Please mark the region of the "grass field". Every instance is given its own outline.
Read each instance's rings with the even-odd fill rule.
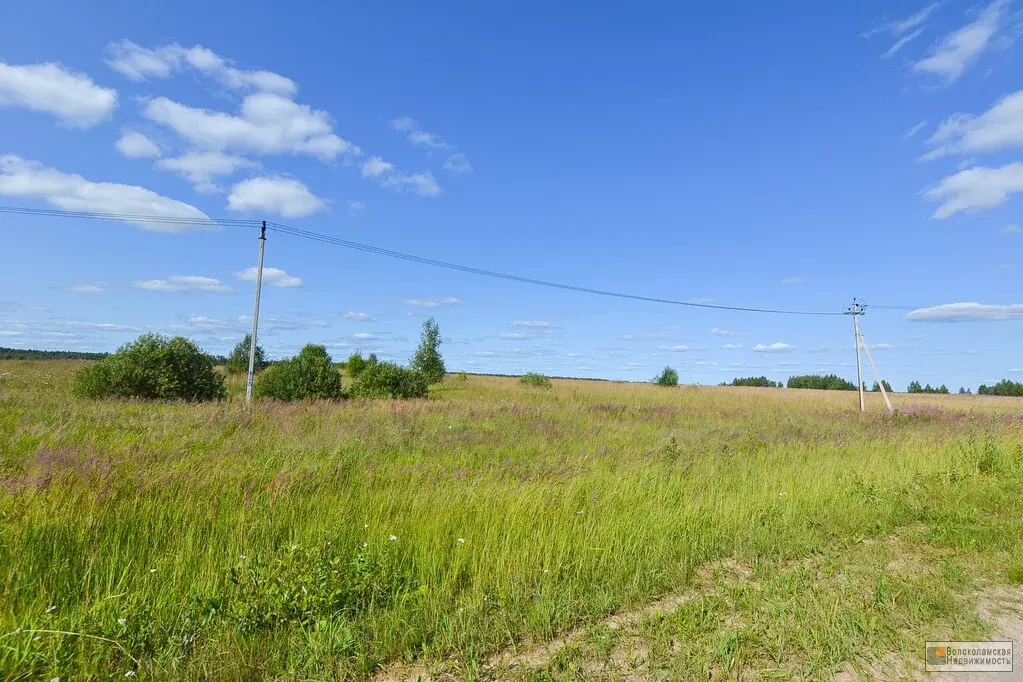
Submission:
[[[897,395],[900,414],[887,416],[877,394],[861,416],[852,393],[556,381],[551,389],[530,388],[508,378],[449,378],[426,401],[256,404],[250,415],[238,400],[202,405],[80,400],[68,393],[74,362],[3,361],[0,368],[0,677],[6,679],[107,679],[135,672],[137,679],[367,679],[433,667],[456,678],[619,679],[630,666],[657,679],[828,678],[847,663],[917,650],[928,636],[984,634],[971,597],[982,585],[1023,583],[1023,401],[985,397]],[[574,637],[554,655],[525,657],[514,667],[496,665],[499,655],[539,647],[568,633]],[[611,625],[605,619],[616,612],[640,614]],[[659,600],[671,608],[642,611]]]

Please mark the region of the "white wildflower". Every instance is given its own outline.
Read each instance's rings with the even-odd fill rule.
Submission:
[[[398,540],[398,537],[394,535],[390,535],[388,539],[392,542],[394,542]]]
[[[458,538],[457,541],[458,543],[463,544],[465,543],[465,539],[463,538]]]
[[[156,573],[157,571],[157,569],[153,568],[151,570],[150,568],[150,573]]]
[[[46,613],[50,613],[54,611],[57,607],[55,605],[51,605],[46,609]]]
[[[41,637],[39,636],[35,636],[33,639],[33,641],[37,641],[35,642],[41,641]]]
[[[125,673],[125,677],[134,677],[136,674],[136,672],[132,670],[130,670]]]
[[[117,623],[122,626],[126,624],[127,621],[126,618],[122,617],[117,620]]]

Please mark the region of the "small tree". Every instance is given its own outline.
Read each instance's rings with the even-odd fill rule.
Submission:
[[[351,387],[350,392],[353,397],[368,398],[380,398],[387,397],[395,399],[425,398],[428,394],[428,383],[426,377],[420,372],[400,366],[390,362],[368,364],[361,372]]]
[[[914,381],[916,380],[910,382],[907,388],[907,393],[922,393],[923,389],[918,381]]]
[[[246,334],[242,341],[238,343],[228,357],[226,364],[227,371],[232,374],[247,373],[249,362],[249,353],[251,341],[251,334]],[[266,360],[265,353],[262,347],[257,343],[255,350],[254,367],[254,371],[258,372],[265,368],[268,364]]]
[[[667,366],[653,380],[654,383],[660,386],[670,387],[671,386],[677,386],[678,382],[678,374],[676,370]]]
[[[348,359],[344,364],[345,371],[348,377],[354,379],[358,377],[367,366],[367,360],[362,357],[360,353],[357,352],[350,355]]]
[[[439,348],[441,341],[439,327],[431,316],[424,322],[420,345],[415,352],[410,364],[412,369],[423,374],[431,385],[442,380],[446,370]]]
[[[114,397],[197,401],[222,399],[227,396],[224,378],[215,371],[212,358],[191,341],[182,337],[167,338],[156,334],[144,334],[134,341],[121,346],[117,352],[98,362],[79,370],[72,389],[77,394],[89,398]]]
[[[334,399],[342,397],[341,382],[340,376],[324,346],[320,345],[308,344],[295,357],[273,364],[257,378],[254,389],[254,394],[259,397],[265,397],[288,401],[313,398]]]
[[[894,392],[890,384],[886,380],[882,380],[883,387],[886,392],[890,393]],[[880,392],[881,386],[875,381],[871,389],[871,392]]]
[[[552,384],[551,379],[542,373],[531,372],[520,377],[520,383],[524,385],[540,388],[551,388]]]

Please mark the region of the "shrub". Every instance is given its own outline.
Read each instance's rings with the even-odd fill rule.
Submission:
[[[655,377],[652,382],[660,386],[667,386],[665,387],[676,386],[678,383],[678,374],[676,370],[670,367],[665,367],[659,375]]]
[[[978,390],[978,394],[983,395],[1013,396],[1018,397],[1023,397],[1023,383],[1014,382],[1010,380],[1002,380],[992,386],[981,385]]]
[[[353,397],[370,398],[384,398],[401,399],[422,398],[428,396],[428,380],[422,373],[390,362],[369,364],[354,382],[350,392]]]
[[[251,334],[246,334],[242,341],[237,344],[227,359],[226,364],[227,371],[232,374],[247,373],[249,364],[249,353],[251,341]],[[257,343],[255,348],[254,367],[254,371],[259,372],[268,365],[263,348]]]
[[[294,357],[280,362],[276,362],[258,376],[254,388],[254,394],[259,397],[264,397],[287,401],[313,398],[334,399],[342,397],[340,376],[324,346],[308,344]]]
[[[731,382],[730,386],[764,387],[777,388],[781,388],[782,386],[781,382],[776,382],[768,380],[765,376],[758,377],[736,378]]]
[[[467,382],[469,378],[467,373],[463,371],[464,372],[460,372],[457,376],[457,380],[461,383],[465,383]]]
[[[794,388],[825,390],[857,390],[856,384],[841,378],[833,374],[827,375],[802,375],[790,377],[787,383],[788,388]]]
[[[112,397],[126,397],[150,399],[177,399],[194,401],[222,399],[226,397],[225,381],[214,369],[212,358],[191,341],[182,337],[167,338],[156,334],[144,334],[134,341],[121,346],[117,352],[98,362],[80,370],[74,381],[73,392],[78,395],[91,398]]]
[[[551,388],[552,384],[551,379],[542,373],[531,372],[524,375],[520,378],[520,383],[529,386],[540,388]]]
[[[439,327],[432,317],[424,321],[421,342],[414,355],[410,364],[411,368],[423,374],[431,385],[442,380],[446,371],[444,363],[439,351],[440,339]]]

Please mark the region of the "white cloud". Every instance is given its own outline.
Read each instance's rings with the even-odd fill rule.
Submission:
[[[979,116],[960,113],[954,114],[941,123],[935,133],[928,141],[934,148],[922,156],[922,160],[931,160],[951,154],[965,154],[993,152],[1012,147],[1023,146],[1023,89],[1005,96],[998,101],[988,110]]]
[[[304,217],[324,210],[326,205],[324,200],[312,194],[304,184],[297,180],[276,176],[251,178],[234,185],[228,197],[228,209],[234,211],[254,211],[277,214],[287,218]]]
[[[143,280],[131,282],[133,287],[152,292],[175,293],[214,293],[221,294],[234,292],[233,289],[214,278],[199,276],[185,276],[175,275],[165,279]]]
[[[50,63],[27,65],[8,65],[0,60],[0,106],[15,106],[52,115],[70,127],[87,128],[95,125],[110,115],[117,103],[117,94],[115,90],[98,86],[86,75],[70,71],[58,64]]]
[[[418,130],[409,133],[408,138],[413,145],[425,147],[429,149],[448,149],[451,147],[437,135],[433,133]]]
[[[457,174],[467,174],[472,173],[473,167],[464,153],[458,152],[449,155],[443,166],[444,170]]]
[[[313,109],[276,94],[260,92],[246,96],[242,101],[239,115],[187,106],[161,96],[144,103],[142,112],[145,117],[169,128],[198,148],[215,151],[235,151],[243,153],[311,155],[327,162],[345,152],[357,153],[357,148],[334,134],[331,118],[327,112]]]
[[[371,315],[367,313],[363,312],[357,312],[349,311],[342,314],[343,318],[355,321],[374,321],[375,318]]]
[[[1023,231],[1018,225],[1012,224],[1008,224],[1000,230],[1000,234],[1011,234],[1018,233]]]
[[[912,67],[914,71],[932,74],[940,76],[948,83],[958,80],[989,46],[998,29],[1008,0],[994,0],[982,11],[977,19],[941,39],[932,49],[929,56],[915,63]]]
[[[781,280],[782,285],[799,285],[805,283],[805,279],[802,277],[789,277]]]
[[[673,345],[671,346],[662,346],[660,350],[675,352],[696,352],[705,350],[705,348],[699,346],[677,345]]]
[[[506,340],[522,340],[530,338],[526,333],[509,333],[500,333],[499,338]]]
[[[298,287],[302,285],[302,280],[298,277],[288,275],[287,272],[281,269],[269,267],[263,267],[262,283],[276,287],[289,288]],[[234,274],[239,279],[245,281],[255,282],[257,277],[257,266],[252,266]]]
[[[430,171],[422,171],[411,174],[396,174],[388,176],[383,182],[383,185],[387,187],[393,187],[403,190],[411,191],[421,196],[428,197],[438,196],[443,192]]]
[[[509,326],[517,328],[541,329],[546,330],[554,329],[555,325],[546,321],[532,320],[517,320],[509,322]]]
[[[944,219],[963,211],[973,212],[1001,205],[1007,201],[1011,195],[1023,191],[1023,163],[1015,162],[997,168],[985,167],[973,167],[944,178],[936,185],[924,191],[925,198],[942,203],[934,212],[933,218]]]
[[[914,31],[900,38],[886,51],[881,55],[882,59],[887,59],[893,56],[903,48],[906,44],[923,34],[923,28],[914,30]]]
[[[927,125],[927,121],[925,120],[916,124],[903,135],[903,139],[908,139],[913,137],[923,129]]]
[[[377,177],[389,173],[394,169],[394,165],[385,161],[380,156],[373,156],[368,159],[361,165],[362,177]]]
[[[140,220],[130,221],[143,229],[161,232],[181,232],[190,230],[219,229],[204,213],[189,204],[171,199],[141,187],[114,183],[96,183],[74,174],[67,174],[34,161],[28,161],[12,155],[0,156],[0,196],[40,199],[60,209],[102,213],[116,213],[158,218],[167,220],[182,219],[190,222],[183,224]]]
[[[376,340],[377,336],[374,334],[366,332],[362,332],[358,333],[354,333],[349,337],[353,340],[359,341],[372,340]]]
[[[744,345],[740,344],[734,344],[731,343],[727,344],[723,344],[722,347],[724,349],[734,350],[735,349],[742,349]]]
[[[923,27],[932,12],[938,7],[939,3],[932,3],[918,12],[904,19],[885,22],[862,34],[865,39],[884,32],[897,40],[881,57],[885,59],[889,58],[897,53],[909,42],[920,36],[923,32]]]
[[[229,176],[240,168],[251,167],[257,165],[243,157],[216,152],[196,152],[192,151],[177,157],[168,158],[157,161],[157,167],[177,173],[194,184],[197,191],[204,193],[213,193],[220,191],[214,181],[217,176]]]
[[[758,344],[754,346],[753,350],[757,352],[787,352],[795,349],[795,346],[785,343],[778,342],[768,345],[762,344]]]
[[[419,298],[405,299],[404,303],[408,305],[431,308],[435,308],[447,305],[457,305],[463,303],[460,299],[452,297],[444,298]]]
[[[710,331],[711,334],[719,336],[727,336],[731,337],[738,336],[745,336],[748,334],[744,332],[739,332],[726,329],[718,328],[712,328]]]
[[[656,333],[646,333],[644,334],[631,334],[621,335],[617,337],[617,340],[628,341],[653,341],[662,340],[666,337],[662,334]]]
[[[963,302],[916,309],[906,315],[904,319],[916,321],[936,321],[943,322],[1023,320],[1023,304],[997,305],[984,304],[973,302]]]
[[[354,216],[364,212],[368,205],[364,202],[356,200],[349,200],[347,203],[348,207],[348,211],[350,215]]]
[[[237,90],[256,90],[290,96],[295,94],[297,86],[292,80],[272,72],[261,70],[244,70],[234,67],[231,61],[223,58],[210,50],[198,45],[191,48],[185,48],[175,43],[153,49],[145,48],[127,40],[107,45],[108,65],[132,80],[143,81],[151,77],[166,78],[188,67],[216,80],[226,87]]]
[[[418,129],[418,122],[413,118],[405,116],[394,119],[389,122],[392,128],[400,132],[411,132]]]
[[[115,143],[116,149],[124,156],[131,159],[150,158],[158,157],[162,154],[160,148],[145,135],[141,133],[129,131],[124,133]]]
[[[104,282],[79,282],[62,288],[63,291],[71,293],[82,294],[102,294],[106,291]]]

